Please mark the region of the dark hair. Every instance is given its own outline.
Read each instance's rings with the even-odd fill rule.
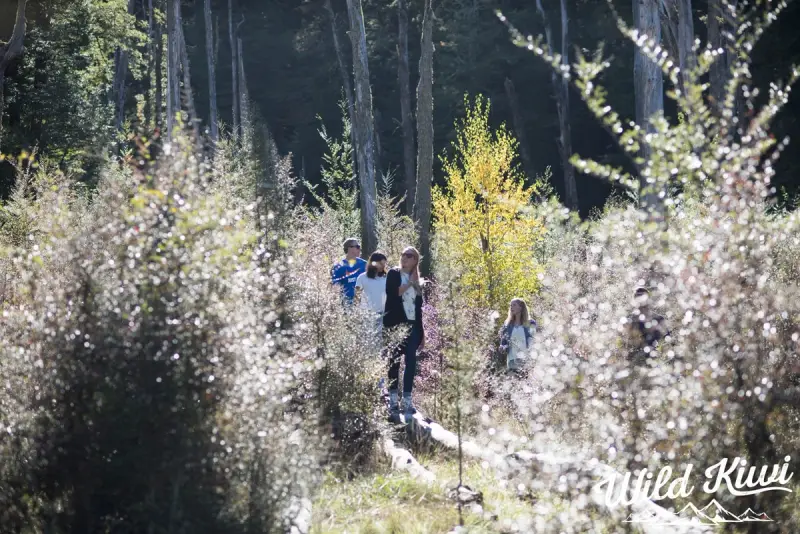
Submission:
[[[379,252],[375,252],[370,255],[368,262],[366,274],[368,278],[374,279],[377,273],[381,276],[387,275],[385,269],[379,273],[378,273],[376,263],[378,262],[387,260],[387,257],[383,253]]]

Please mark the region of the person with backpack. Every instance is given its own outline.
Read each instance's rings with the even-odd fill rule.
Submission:
[[[505,356],[506,369],[510,371],[517,371],[521,369],[527,356],[527,351],[531,346],[533,338],[532,327],[535,331],[536,322],[530,319],[526,302],[520,298],[513,298],[510,303],[507,317],[500,331],[500,354]]]
[[[367,263],[364,259],[360,258],[361,248],[358,240],[354,238],[349,238],[343,242],[343,247],[345,255],[341,260],[334,264],[331,270],[331,278],[332,284],[341,286],[344,301],[348,304],[352,304],[354,298],[356,281],[359,275],[366,271]]]
[[[407,247],[402,253],[400,266],[391,269],[386,276],[386,298],[383,324],[386,329],[402,326],[408,328],[408,333],[390,357],[388,377],[389,381],[390,411],[398,411],[398,388],[400,360],[405,356],[405,371],[403,379],[402,404],[407,417],[416,412],[413,403],[412,396],[417,359],[417,351],[424,348],[425,341],[422,314],[423,297],[422,292],[422,280],[419,273],[420,254],[415,247]]]

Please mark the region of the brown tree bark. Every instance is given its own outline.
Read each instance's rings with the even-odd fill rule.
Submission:
[[[376,195],[374,133],[371,89],[370,85],[366,39],[361,0],[347,0],[348,13],[353,60],[355,99],[355,114],[356,120],[353,126],[355,132],[360,192],[362,254],[371,254],[377,247],[376,210]]]
[[[555,71],[551,69],[551,80],[555,97],[559,124],[559,153],[561,161],[565,187],[565,204],[569,209],[577,210],[579,206],[576,182],[574,169],[570,161],[572,154],[571,138],[569,85],[567,81]],[[560,0],[561,36],[561,65],[569,65],[569,20],[565,0]],[[540,0],[536,0],[537,9],[545,27],[545,36],[548,46],[554,54],[558,53],[552,35],[552,29],[546,12]]]
[[[11,37],[5,45],[0,46],[0,142],[2,139],[4,104],[4,83],[5,71],[10,63],[22,54],[23,50],[24,37],[26,29],[26,4],[27,0],[18,0],[15,24],[12,33]]]
[[[433,139],[434,132],[433,123],[433,58],[434,48],[432,36],[433,24],[432,0],[425,0],[421,40],[421,55],[419,63],[419,80],[417,88],[417,128],[418,132],[417,179],[414,209],[414,219],[417,224],[420,238],[420,252],[422,256],[422,261],[420,267],[423,275],[429,276],[431,271],[430,244],[431,202],[431,187],[433,176],[433,158],[434,154]]]
[[[663,112],[663,78],[661,68],[649,59],[637,46],[634,51],[634,78],[636,121],[639,126],[649,133],[655,131],[648,119],[659,113]],[[635,28],[642,34],[646,35],[660,45],[661,39],[661,28],[658,4],[659,0],[633,0],[633,7]],[[660,203],[658,193],[653,184],[647,184],[645,176],[640,176],[640,202],[643,208],[648,209],[658,207]],[[641,157],[646,160],[652,153],[651,149],[646,143],[642,143]]]
[[[218,130],[217,105],[216,78],[215,63],[216,59],[214,51],[214,40],[211,4],[211,0],[204,0],[205,40],[208,71],[209,91],[209,111],[210,135],[212,142],[216,143],[219,137]]]
[[[415,155],[415,145],[413,119],[411,99],[408,42],[408,6],[406,0],[398,0],[398,78],[400,93],[401,120],[403,144],[403,155],[406,195],[406,213],[412,216],[415,198],[416,182]]]

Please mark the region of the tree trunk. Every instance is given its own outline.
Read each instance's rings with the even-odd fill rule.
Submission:
[[[155,41],[154,40],[155,52],[155,92],[154,111],[155,125],[158,129],[162,128],[163,122],[163,26],[160,24],[156,24]]]
[[[417,181],[414,208],[414,219],[418,226],[419,231],[422,260],[420,267],[423,275],[429,276],[431,271],[430,244],[431,200],[431,187],[433,175],[433,157],[434,153],[433,140],[434,131],[433,124],[433,59],[434,47],[432,37],[433,23],[432,0],[425,0],[421,40],[421,55],[419,63],[419,80],[417,88],[417,126],[418,132]]]
[[[578,196],[574,169],[570,161],[572,154],[571,136],[570,113],[569,82],[561,76],[560,81],[560,86],[554,88],[557,95],[557,107],[560,130],[559,146],[565,185],[565,195],[567,206],[574,211],[579,209]],[[569,66],[569,21],[566,4],[566,0],[560,0],[561,18],[561,29],[562,65]]]
[[[671,55],[677,60],[680,69],[678,89],[685,94],[689,72],[696,67],[696,58],[693,50],[694,38],[694,32],[692,6],[691,0],[663,0],[660,4],[664,28]]]
[[[204,0],[204,7],[205,31],[205,41],[208,70],[209,92],[209,110],[210,136],[213,143],[218,141],[217,99],[214,44],[213,27],[211,5],[211,0]]]
[[[410,75],[408,45],[408,6],[405,0],[398,0],[398,78],[400,93],[400,101],[403,144],[403,158],[405,175],[406,199],[406,213],[412,216],[415,197],[416,184],[415,167],[415,145],[413,121],[413,116],[411,106]]]
[[[27,0],[17,0],[17,7],[16,18],[11,37],[5,45],[0,46],[0,141],[2,141],[3,120],[4,108],[4,78],[6,69],[11,62],[22,54],[23,50],[24,37],[26,29],[26,15],[25,13]]]
[[[148,24],[148,61],[146,78],[147,82],[147,89],[145,103],[145,120],[148,130],[154,124],[153,79],[155,48],[155,29],[153,13],[153,0],[147,0],[147,5],[146,9]]]
[[[504,84],[505,89],[511,111],[515,131],[519,144],[520,154],[522,161],[524,170],[527,176],[531,177],[535,176],[535,173],[524,127],[524,122],[517,95],[513,81],[507,77]]]
[[[655,130],[648,120],[655,115],[663,112],[663,77],[659,66],[653,62],[636,46],[634,53],[634,78],[636,121],[639,126],[649,133]],[[661,33],[658,0],[633,0],[633,7],[635,27],[640,33],[654,39],[658,45],[661,41]],[[654,184],[647,184],[645,176],[640,176],[640,200],[645,210],[659,205],[658,191],[654,189]],[[651,149],[647,144],[642,143],[641,157],[647,160],[651,153]]]
[[[180,111],[180,92],[179,79],[180,49],[176,22],[176,6],[179,10],[180,5],[178,0],[167,0],[167,102],[167,137],[172,139],[176,116]]]
[[[200,141],[199,121],[194,103],[193,92],[191,82],[190,66],[186,44],[182,26],[182,19],[179,11],[176,22],[180,49],[181,69],[183,77],[183,88],[182,95],[186,102],[186,108],[188,111],[188,119],[192,126],[194,137],[196,142]],[[176,0],[176,4],[179,4],[180,0]]]
[[[736,15],[725,8],[722,0],[708,0],[708,41],[713,49],[722,49],[722,53],[711,67],[709,75],[710,81],[710,93],[716,107],[721,112],[725,102],[727,91],[727,85],[731,78],[731,71],[733,64],[734,45],[735,43],[733,34],[736,22]],[[730,5],[735,9],[737,4],[736,0],[729,0]]]
[[[355,124],[354,98],[351,83],[350,73],[347,67],[346,57],[345,52],[339,37],[339,32],[336,15],[332,6],[331,0],[326,0],[325,4],[325,8],[329,13],[334,46],[335,51],[345,94],[351,126]],[[355,128],[351,127],[351,145],[356,148]],[[357,165],[354,161],[354,173],[357,173]]]
[[[240,127],[243,138],[247,128],[250,124],[249,107],[249,95],[247,89],[243,58],[243,46],[241,38],[237,38],[237,54],[238,66],[239,86],[240,92],[239,96],[240,120]]]
[[[374,132],[372,112],[372,102],[367,53],[366,39],[361,0],[347,0],[353,61],[355,98],[355,114],[356,120],[354,124],[360,193],[362,254],[371,254],[377,247],[376,212],[376,189],[374,153]]]
[[[129,54],[127,50],[118,46],[116,53],[116,61],[114,81],[112,86],[115,99],[115,127],[117,131],[121,130],[124,122],[125,103],[127,82]],[[134,8],[134,0],[128,0],[127,13],[132,15]]]
[[[556,101],[560,135],[558,143],[565,188],[565,203],[568,208],[574,210],[578,210],[578,197],[574,169],[570,161],[572,154],[571,139],[569,89],[568,81],[558,74],[555,70],[551,70],[551,80]],[[561,65],[569,65],[569,35],[568,31],[569,21],[565,0],[560,0],[561,36]],[[556,53],[555,45],[552,34],[552,29],[546,12],[541,4],[541,0],[537,0],[537,9],[545,27],[545,38],[552,53]]]
[[[233,21],[233,15],[232,0],[228,0],[228,22],[229,38],[231,50],[232,93],[232,135],[234,139],[238,137],[239,129],[240,110],[238,98],[239,97],[238,80],[237,44],[236,42]]]

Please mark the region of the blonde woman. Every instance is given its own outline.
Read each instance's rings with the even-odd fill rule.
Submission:
[[[521,367],[527,351],[531,345],[533,336],[531,330],[531,326],[535,326],[535,321],[530,320],[527,304],[523,299],[517,298],[511,300],[507,318],[500,332],[500,348],[502,353],[506,355],[506,369],[511,370],[517,370]]]
[[[425,342],[422,315],[422,280],[419,274],[419,252],[413,247],[407,247],[402,253],[400,266],[391,269],[386,276],[386,296],[384,320],[384,328],[393,328],[403,325],[409,326],[409,333],[391,356],[388,375],[389,379],[390,411],[398,411],[398,384],[400,360],[405,355],[405,371],[403,379],[403,405],[406,416],[415,413],[412,397],[414,378],[416,371],[416,352],[424,347]]]

